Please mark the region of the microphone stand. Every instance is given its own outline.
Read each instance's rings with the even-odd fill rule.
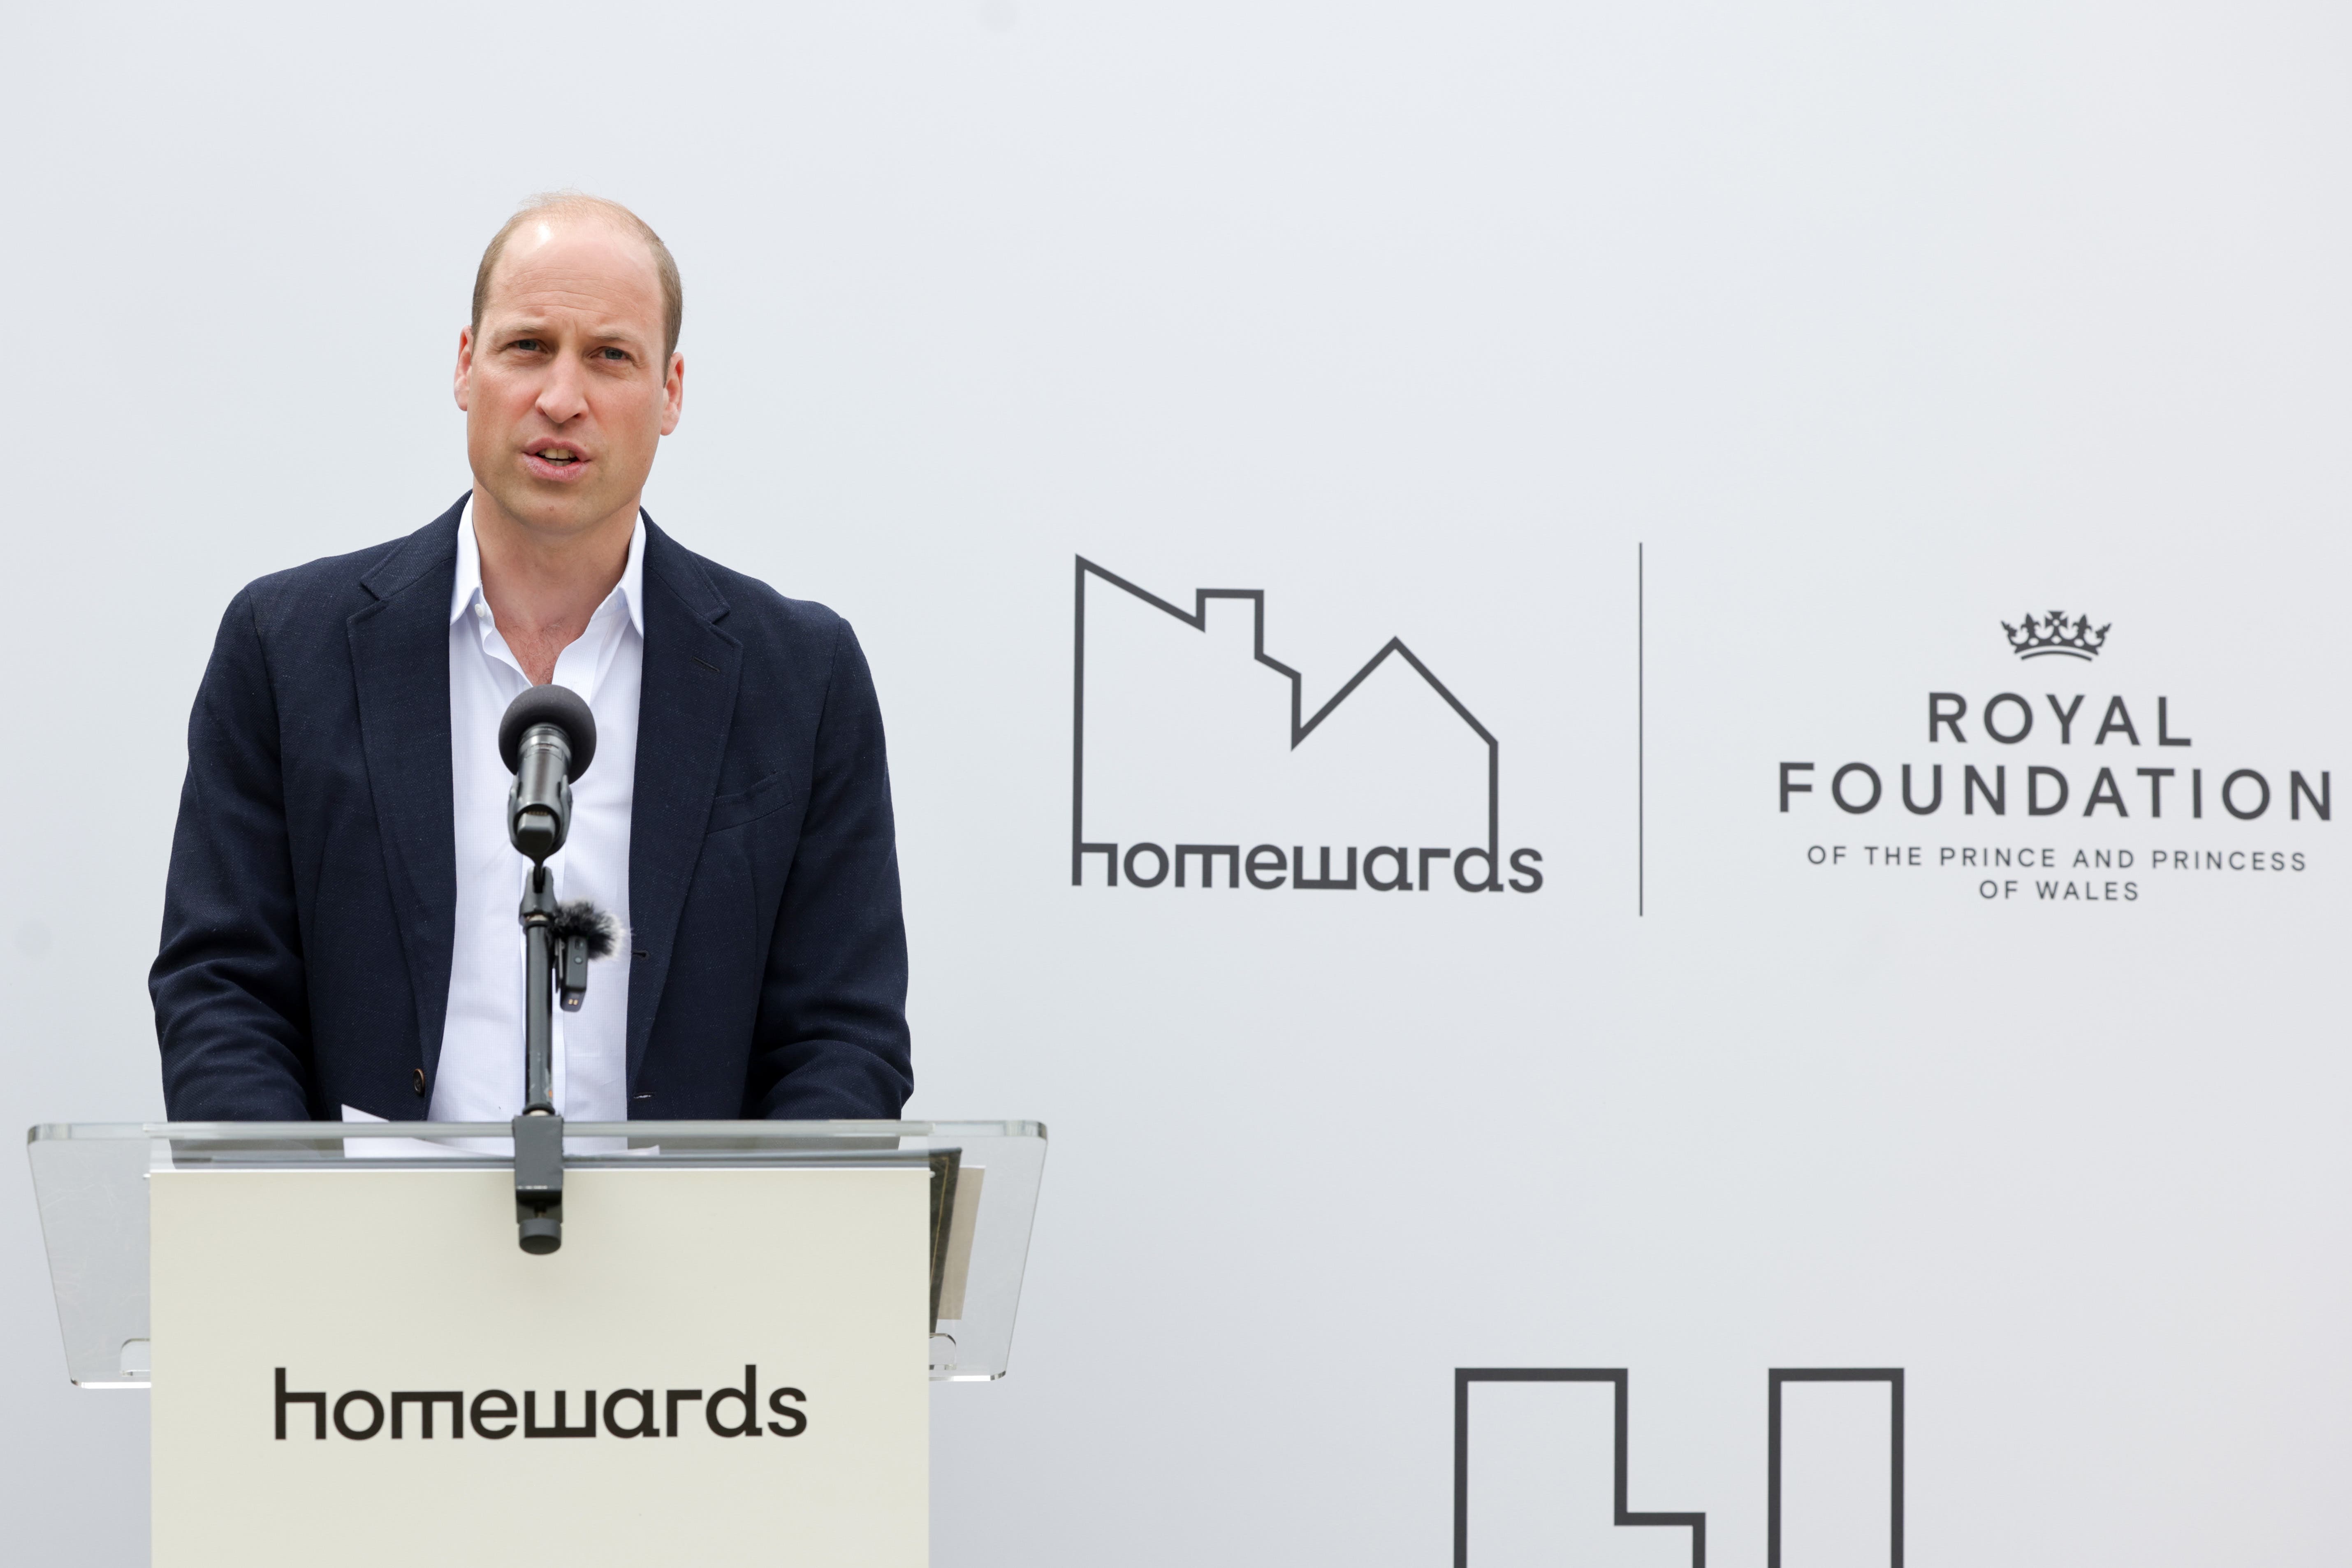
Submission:
[[[552,1016],[558,989],[566,1012],[581,1009],[591,960],[610,953],[618,928],[584,900],[559,905],[547,863],[567,838],[572,802],[568,783],[584,773],[595,752],[593,713],[577,694],[551,684],[530,687],[511,701],[499,723],[499,755],[515,776],[507,805],[509,841],[531,864],[518,915],[525,936],[525,1105],[511,1122],[519,1246],[528,1254],[549,1255],[562,1246],[563,1124],[552,1095]]]
[[[554,931],[558,905],[544,860],[534,861],[518,914],[525,934],[525,984],[526,1105],[512,1122],[515,1193],[520,1247],[529,1254],[548,1254],[562,1245],[563,1121],[552,1100],[552,1019],[557,967],[563,961]]]

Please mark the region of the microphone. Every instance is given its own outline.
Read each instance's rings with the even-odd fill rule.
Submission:
[[[563,1011],[576,1014],[583,1005],[590,963],[608,959],[617,951],[623,929],[615,917],[584,899],[561,902],[548,926],[556,968],[555,984],[558,1001]]]
[[[514,700],[501,720],[499,740],[501,759],[516,775],[509,801],[510,843],[537,866],[562,848],[567,837],[572,803],[569,784],[585,773],[595,752],[596,725],[587,703],[570,689],[551,684],[530,687]]]
[[[564,1011],[578,1011],[584,997],[589,963],[610,952],[618,939],[617,923],[583,900],[559,906],[545,860],[564,846],[572,802],[569,784],[584,773],[594,754],[597,730],[588,704],[566,687],[531,686],[515,699],[500,720],[499,755],[516,777],[509,796],[509,841],[533,863],[518,912],[525,940],[525,1107],[513,1120],[515,1191],[520,1247],[529,1254],[546,1254],[561,1247],[564,1123],[552,1100],[552,1016],[559,995]]]

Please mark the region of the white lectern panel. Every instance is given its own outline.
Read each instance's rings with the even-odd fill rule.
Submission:
[[[180,1169],[151,1175],[155,1568],[219,1563],[373,1565],[733,1562],[763,1542],[776,1561],[917,1568],[926,1561],[931,1174],[925,1169],[578,1169],[567,1174],[563,1249],[535,1257],[516,1247],[510,1173],[498,1169]]]

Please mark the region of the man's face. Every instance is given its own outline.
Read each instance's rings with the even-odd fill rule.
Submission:
[[[574,537],[622,513],[632,517],[661,437],[677,426],[682,397],[683,356],[664,356],[663,296],[652,255],[639,239],[594,216],[534,218],[512,235],[492,277],[479,329],[462,331],[456,376],[456,401],[467,414],[469,458],[478,486],[508,517],[534,533]]]

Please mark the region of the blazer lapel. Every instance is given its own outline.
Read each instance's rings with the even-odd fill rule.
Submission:
[[[436,1072],[445,1022],[453,953],[456,889],[448,653],[449,609],[460,503],[411,537],[360,580],[377,601],[355,613],[347,623],[364,757],[418,1023],[420,1053],[428,1074]]]
[[[633,1093],[671,959],[673,943],[705,833],[730,730],[741,668],[742,646],[717,626],[729,606],[694,556],[654,525],[648,514],[644,574],[644,651],[629,868],[631,946],[644,955],[632,958],[627,1017],[627,1081]]]

